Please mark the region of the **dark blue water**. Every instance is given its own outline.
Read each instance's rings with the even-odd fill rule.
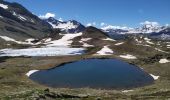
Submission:
[[[121,89],[137,87],[147,85],[153,83],[153,78],[148,74],[142,70],[140,68],[118,60],[112,59],[85,59],[87,60],[82,60],[75,62],[64,64],[60,66],[58,66],[52,69],[46,70],[42,70],[31,75],[30,78],[34,81],[39,83],[45,85],[52,87],[69,88],[84,88],[88,87],[91,88],[110,89]]]

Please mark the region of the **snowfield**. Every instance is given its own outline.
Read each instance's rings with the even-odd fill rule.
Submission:
[[[0,7],[4,9],[8,9],[8,5],[5,5],[0,3]]]
[[[59,34],[64,36],[61,38],[61,39],[53,41],[47,43],[48,45],[46,46],[51,47],[62,46],[66,46],[66,47],[71,45],[72,41],[73,43],[72,39],[74,39],[74,38],[82,35],[82,33],[78,33],[74,34]]]
[[[136,59],[138,58],[134,56],[129,54],[125,54],[127,55],[120,55],[121,58],[130,59]]]
[[[0,50],[1,55],[0,56],[54,56],[69,55],[75,55],[82,54],[84,49],[80,48],[73,48],[57,47],[49,47],[47,48],[36,48],[20,49],[4,49]]]
[[[13,56],[11,57],[18,56],[56,56],[71,55],[79,55],[84,53],[84,49],[82,48],[74,48],[58,47],[48,47],[44,48],[36,48],[20,49],[4,49],[0,50],[0,57],[7,56]]]
[[[112,55],[114,53],[108,46],[104,46],[100,51],[98,51],[96,55]]]
[[[83,35],[81,34],[83,33],[79,33],[75,34],[59,34],[64,36],[61,39],[53,41],[50,40],[52,39],[47,39],[46,44],[47,45],[39,48],[34,48],[18,49],[4,49],[0,50],[0,57],[5,56],[55,56],[72,55],[79,55],[84,53],[84,48],[71,48],[69,47],[73,41],[71,39],[75,38],[75,37]],[[31,41],[35,40],[33,39],[27,39],[26,42],[17,41],[11,38],[4,36],[0,36],[0,38],[1,38],[7,41],[11,41],[15,42],[19,44],[31,44]],[[85,46],[89,46],[91,45],[85,44],[83,45]]]

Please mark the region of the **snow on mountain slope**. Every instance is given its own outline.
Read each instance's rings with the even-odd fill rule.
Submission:
[[[57,25],[54,24],[49,22],[53,27],[53,28],[64,29],[68,30],[69,29],[77,28],[78,26],[73,24],[71,21],[69,21],[65,23],[60,23]]]
[[[107,25],[109,26],[106,26],[102,28],[101,29],[105,32],[112,34],[112,33],[117,34],[124,34],[128,32],[128,31],[132,29],[132,28],[125,27],[117,26]]]
[[[80,23],[74,20],[65,21],[61,21],[54,19],[56,18],[51,17],[47,19],[44,19],[55,29],[60,29],[60,30],[65,32],[68,33],[78,33],[84,31],[85,27],[86,26],[84,26]]]
[[[47,42],[46,44],[45,42],[45,46],[42,46],[37,48],[33,47],[22,49],[1,49],[0,52],[0,57],[7,56],[57,56],[72,55],[76,55],[83,54],[85,49],[83,48],[73,48],[69,47],[73,41],[71,40],[77,37],[82,35],[82,33],[77,33],[75,34],[59,34],[64,36],[60,39],[52,41],[51,41],[50,37]],[[0,37],[1,38],[5,39],[3,40],[17,42],[18,44],[23,43],[29,43],[34,39],[27,39],[26,42],[23,42],[17,41],[11,38],[3,36]]]
[[[106,30],[115,29],[127,30],[132,29],[132,28],[117,26],[107,25],[109,26],[106,26],[100,29]]]
[[[41,39],[45,37],[45,36],[49,36],[49,33],[50,35],[52,31],[51,31],[52,29],[49,23],[46,22],[42,20],[35,15],[33,14],[24,7],[21,5],[17,3],[11,2],[9,2],[5,0],[0,0],[0,34],[2,36],[12,37],[14,39],[20,41],[25,41],[27,39],[32,38]]]
[[[156,32],[156,33],[161,31],[165,28],[161,26],[160,26],[158,22],[154,22],[146,21],[141,23],[139,23],[143,26],[138,28],[137,28],[133,30],[131,30],[127,33],[151,33]]]
[[[2,4],[0,2],[0,7],[4,9],[8,9],[8,5]]]
[[[107,46],[109,45],[105,46],[99,51],[98,51],[96,55],[112,55],[114,52],[113,53],[112,49],[111,49]]]
[[[20,19],[20,20],[24,21],[28,20],[27,19],[19,14],[16,14],[16,12],[13,12],[13,15]]]
[[[81,33],[78,33],[74,34],[59,34],[64,36],[61,38],[62,39],[52,41],[47,43],[49,45],[46,45],[51,47],[52,45],[52,47],[57,46],[70,46],[73,41],[71,40],[74,39],[76,37],[80,36],[83,34]]]
[[[35,40],[36,39],[29,39],[25,40],[25,42],[15,40],[15,39],[5,36],[0,36],[0,38],[6,41],[9,41],[14,42],[18,44],[28,44],[33,45],[35,44],[31,42]]]
[[[146,21],[139,24],[143,26],[136,28],[124,27],[118,26],[114,26],[110,25],[100,28],[106,32],[111,33],[113,33],[116,34],[114,33],[119,34],[125,34],[129,33],[127,34],[134,33],[146,33],[144,34],[148,33],[159,32],[166,28],[167,27],[160,26],[158,22],[154,22]]]

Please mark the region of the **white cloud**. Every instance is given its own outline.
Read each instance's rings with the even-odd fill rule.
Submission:
[[[164,25],[166,26],[170,26],[169,24]]]
[[[105,26],[106,25],[103,21],[100,25],[101,26]]]
[[[48,19],[50,17],[55,17],[55,14],[53,13],[47,13],[44,15],[40,15],[39,18],[44,19]]]
[[[147,21],[139,23],[142,25],[150,25],[155,26],[159,26],[159,23],[158,22],[154,22]]]
[[[93,23],[89,23],[85,26],[96,26],[96,22],[91,22]]]
[[[93,26],[91,25],[93,24],[89,23],[85,26]]]

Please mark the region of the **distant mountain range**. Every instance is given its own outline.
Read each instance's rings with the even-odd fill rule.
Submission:
[[[160,26],[156,24],[150,23],[143,24],[143,26],[138,28],[119,27],[113,26],[107,26],[100,29],[98,29],[94,27],[85,27],[84,25],[77,21],[73,20],[66,21],[62,21],[56,20],[57,19],[51,17],[47,19],[41,19],[35,15],[33,14],[21,5],[17,3],[10,3],[6,1],[1,0],[0,3],[0,36],[5,36],[18,40],[24,41],[27,39],[31,38],[40,40],[46,38],[47,38],[56,34],[62,33],[66,34],[69,33],[73,34],[81,32],[85,34],[89,29],[95,34],[89,35],[87,36],[91,36],[88,38],[95,38],[96,32],[97,33],[103,33],[108,37],[110,36],[111,38],[118,39],[124,39],[126,35],[131,34],[144,34],[153,39],[170,40],[170,27],[168,26]]]
[[[169,36],[170,34],[170,26],[161,26],[157,24],[149,22],[144,22],[146,23],[141,25],[143,26],[136,28],[121,27],[119,26],[111,26],[111,25],[101,28],[104,32],[108,33],[111,37],[118,38],[115,36],[121,36],[121,37],[128,34],[142,34],[146,35],[151,38],[156,39],[166,40],[170,40]]]

